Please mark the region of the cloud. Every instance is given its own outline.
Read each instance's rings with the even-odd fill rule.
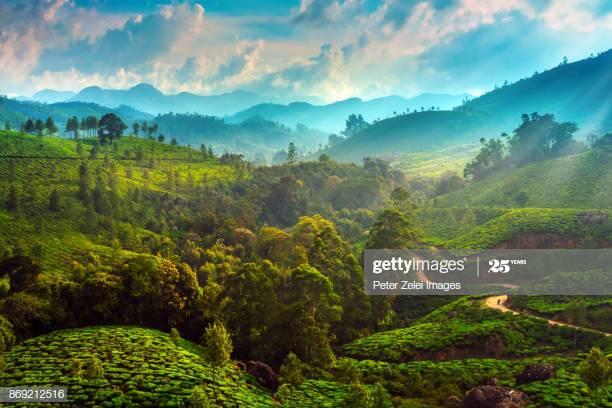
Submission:
[[[332,23],[354,16],[360,11],[362,4],[362,0],[301,0],[299,10],[292,20],[296,23],[305,23],[317,26],[321,26]]]
[[[93,41],[89,38],[70,43],[65,49],[47,49],[41,57],[41,66],[37,73],[43,70],[64,70],[68,68],[74,68],[84,73],[90,74],[94,72],[104,74],[112,73],[121,68],[131,70],[145,66],[164,56],[169,56],[183,44],[191,39],[200,35],[204,28],[204,8],[199,4],[192,5],[186,2],[160,6],[155,13],[131,17],[121,28],[110,29],[102,36]]]

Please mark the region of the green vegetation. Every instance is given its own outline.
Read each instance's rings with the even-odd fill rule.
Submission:
[[[236,368],[229,366],[223,369],[223,374],[214,381],[212,368],[200,355],[193,352],[200,348],[184,339],[177,347],[166,334],[157,331],[133,327],[96,327],[74,330],[59,331],[27,340],[5,354],[6,369],[0,376],[2,383],[7,386],[26,385],[52,385],[68,387],[71,406],[180,406],[190,400],[193,387],[202,386],[212,401],[213,387],[218,389],[217,397],[226,406],[273,406],[272,399],[267,392],[254,385],[254,380]]]
[[[574,348],[574,331],[569,328],[549,325],[545,320],[536,319],[523,315],[515,315],[484,308],[480,305],[480,301],[462,298],[441,308],[418,320],[409,327],[376,333],[370,336],[356,340],[344,346],[343,350],[346,355],[357,358],[400,362],[425,359],[445,359],[477,357],[524,356],[553,353],[562,353]],[[603,336],[584,331],[578,345],[586,348],[603,341],[606,346],[610,345]]]
[[[515,170],[492,175],[477,183],[473,183],[465,188],[434,199],[434,207],[480,207],[484,206],[507,207],[519,207],[609,208],[612,196],[612,170],[609,164],[612,160],[612,151],[603,149],[592,149],[586,152],[531,164]],[[518,206],[515,195],[520,191],[525,192],[527,199]]]

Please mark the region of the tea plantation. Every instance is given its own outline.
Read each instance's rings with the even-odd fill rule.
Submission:
[[[609,164],[612,160],[612,150],[601,148],[582,153],[534,163],[512,171],[492,175],[465,188],[435,199],[434,205],[438,207],[449,207],[464,206],[471,207],[494,206],[511,208],[517,206],[512,194],[523,191],[527,200],[520,206],[555,208],[609,208],[612,201],[612,168]]]
[[[81,151],[77,153],[79,143],[74,140],[36,136],[14,132],[0,131],[0,202],[4,204],[7,200],[11,186],[17,188],[19,201],[19,211],[9,210],[0,205],[0,228],[3,232],[0,241],[7,240],[9,244],[21,246],[29,252],[35,245],[43,270],[51,272],[65,272],[76,255],[91,251],[105,258],[111,257],[116,258],[122,251],[113,250],[111,241],[102,238],[108,231],[109,227],[102,218],[93,216],[78,197],[79,185],[79,167],[83,161],[88,165],[92,187],[98,169],[111,159],[113,172],[117,175],[115,190],[120,199],[138,188],[144,196],[166,194],[180,198],[189,182],[204,186],[233,179],[235,175],[232,166],[222,164],[216,159],[199,160],[197,151],[185,147],[173,146],[133,137],[124,137],[111,147],[95,147],[98,153],[92,154],[94,139],[81,139]],[[115,220],[115,229],[129,231],[135,228],[140,234],[155,234],[140,228],[151,214],[133,211],[127,221]],[[56,190],[59,198],[59,208],[55,211],[49,211],[50,194]],[[172,172],[173,186],[167,182]]]
[[[566,327],[551,326],[544,320],[522,315],[515,315],[481,307],[481,301],[465,297],[446,305],[417,321],[409,327],[376,333],[370,336],[353,341],[343,348],[345,355],[360,359],[382,360],[392,362],[405,362],[415,360],[464,358],[469,357],[511,357],[570,352],[574,346],[574,330]],[[604,349],[611,347],[610,341],[602,335],[586,331],[579,334],[579,343],[585,348],[596,344]]]
[[[133,327],[95,327],[75,330],[58,331],[42,336],[26,340],[5,354],[6,368],[0,376],[0,382],[5,386],[28,385],[51,385],[68,387],[68,397],[72,406],[182,406],[188,401],[194,387],[201,385],[212,398],[213,392],[212,371],[200,355],[196,354],[197,346],[183,340],[181,346],[176,346],[166,334],[152,330]],[[235,367],[227,367],[222,375],[217,375],[219,396],[225,406],[271,406],[273,402],[269,394],[255,385],[256,381]],[[93,357],[99,360],[100,369],[94,370]]]

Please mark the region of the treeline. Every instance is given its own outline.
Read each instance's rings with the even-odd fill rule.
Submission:
[[[554,115],[550,114],[541,115],[535,112],[530,115],[523,114],[520,126],[513,131],[512,135],[502,134],[502,138],[481,139],[482,148],[474,160],[467,164],[464,170],[464,177],[470,180],[477,181],[493,173],[509,168],[522,166],[536,162],[579,152],[585,148],[584,144],[574,140],[574,135],[578,129],[576,123],[566,122],[560,123],[556,121]]]

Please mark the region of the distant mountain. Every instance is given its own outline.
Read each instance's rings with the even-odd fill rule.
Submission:
[[[44,89],[34,94],[30,99],[39,102],[47,103],[51,104],[52,103],[63,102],[77,95],[71,91],[59,91],[48,89]]]
[[[126,90],[117,90],[105,89],[95,86],[85,88],[71,98],[72,101],[91,102],[114,108],[125,104],[153,115],[170,112],[179,113],[197,113],[216,116],[226,116],[260,103],[269,102],[273,99],[252,92],[241,90],[215,95],[208,95],[204,96],[186,92],[173,95],[167,95],[161,92],[151,85],[147,84],[140,84]]]
[[[482,137],[496,137],[502,131],[511,133],[520,122],[521,114],[534,112],[555,114],[558,120],[577,122],[582,135],[592,131],[601,134],[612,130],[612,49],[595,57],[559,66],[544,72],[492,91],[472,100],[451,111],[429,111],[402,115],[377,122],[359,134],[328,149],[328,153],[337,160],[359,162],[364,156],[378,156],[429,150],[445,145],[475,141]]]
[[[325,105],[315,105],[303,102],[296,102],[286,105],[266,103],[257,105],[233,115],[227,121],[237,123],[252,117],[260,117],[278,122],[293,127],[300,124],[330,132],[339,132],[344,128],[346,118],[353,113],[363,115],[366,121],[371,121],[388,117],[414,110],[429,109],[433,107],[443,109],[448,109],[460,105],[466,97],[472,97],[468,94],[454,95],[425,93],[413,98],[408,99],[395,95],[388,96],[365,101],[358,98],[352,98]]]

